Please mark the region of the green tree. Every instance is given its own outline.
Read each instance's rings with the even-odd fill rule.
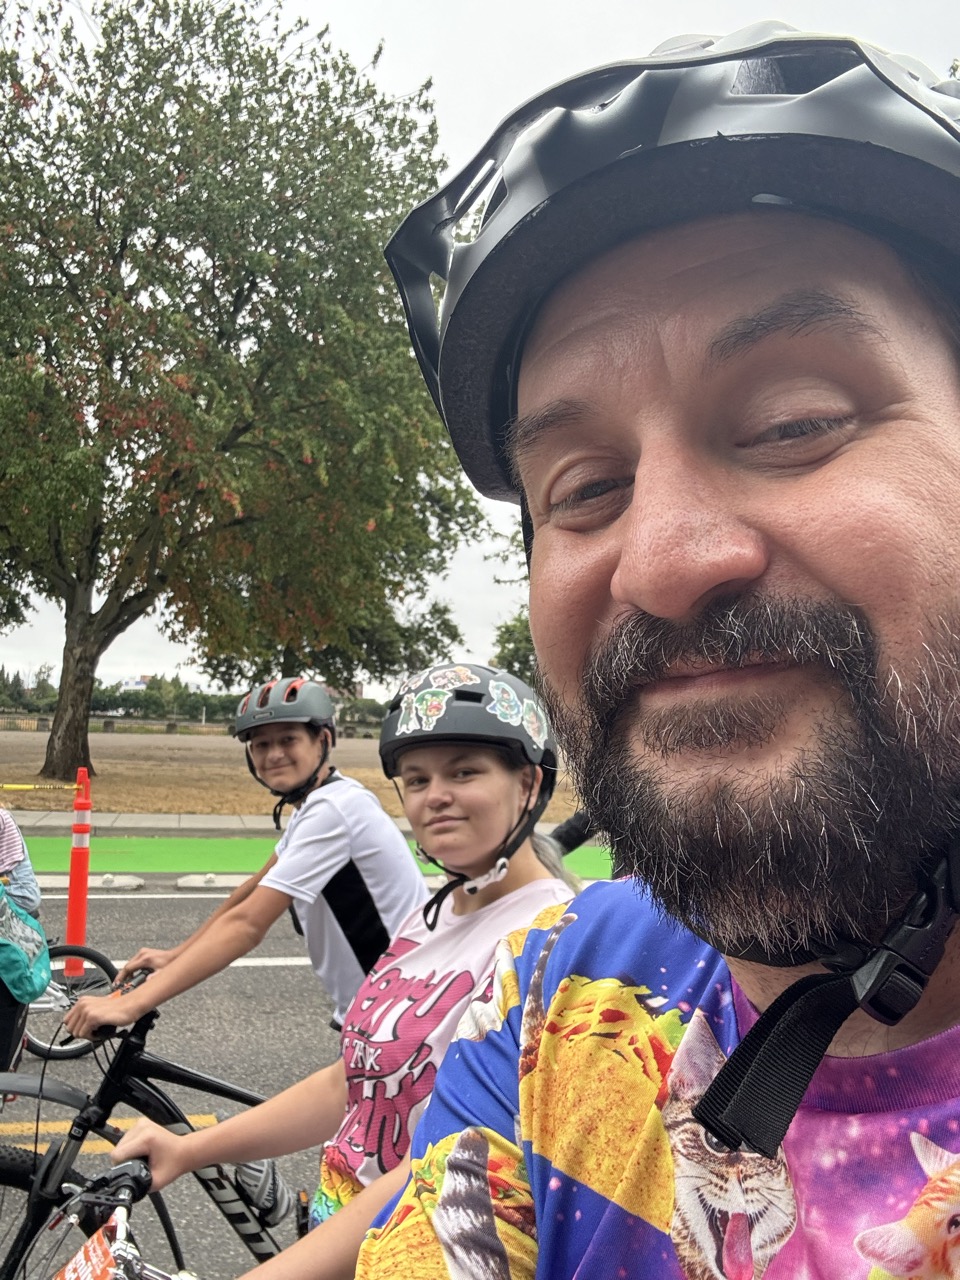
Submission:
[[[10,679],[8,689],[8,695],[10,706],[15,709],[21,709],[24,707],[25,691],[23,681],[19,671],[13,673]]]
[[[25,704],[28,710],[43,713],[49,713],[55,709],[58,698],[58,690],[51,682],[52,664],[42,664],[38,668],[33,679],[33,685],[31,693],[25,700]]]
[[[91,711],[95,713],[114,712],[121,708],[122,704],[121,685],[117,683],[111,686],[104,686],[100,680],[95,679],[91,703]]]
[[[437,167],[434,124],[426,86],[403,101],[386,100],[369,77],[300,24],[286,31],[277,8],[247,10],[230,0],[98,0],[91,14],[95,40],[79,33],[57,0],[41,0],[37,9],[17,2],[4,9],[0,48],[0,287],[0,626],[27,588],[62,604],[66,618],[60,696],[42,773],[65,778],[90,761],[86,727],[98,661],[117,636],[160,603],[179,636],[193,640],[210,670],[253,671],[278,653],[341,684],[360,668],[381,675],[425,634],[456,633],[448,616],[428,608],[425,580],[480,518],[413,365],[400,307],[387,280],[380,247],[402,213],[430,187]]]
[[[492,660],[494,664],[503,668],[527,682],[532,684],[534,677],[536,660],[530,631],[528,610],[524,606],[510,619],[502,623],[496,628],[495,635],[496,650]]]

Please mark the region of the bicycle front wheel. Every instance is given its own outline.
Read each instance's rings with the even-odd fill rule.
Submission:
[[[95,1224],[89,1223],[74,1224],[60,1214],[60,1207],[87,1181],[72,1169],[58,1190],[56,1200],[30,1204],[30,1196],[39,1160],[33,1152],[0,1144],[0,1280],[47,1280],[75,1254]]]
[[[52,978],[44,994],[29,1006],[26,1028],[25,1043],[27,1050],[38,1057],[55,1060],[80,1058],[95,1048],[89,1040],[77,1039],[65,1044],[60,1043],[63,1018],[79,997],[86,995],[109,995],[117,969],[110,959],[92,948],[69,944],[55,944],[49,948]],[[83,971],[77,975],[66,972],[68,960],[79,961]]]

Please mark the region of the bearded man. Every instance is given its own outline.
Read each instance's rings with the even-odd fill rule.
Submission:
[[[960,906],[960,501],[960,106],[955,85],[861,43],[763,24],[722,40],[681,38],[646,60],[585,73],[509,116],[471,166],[406,221],[387,251],[406,302],[416,352],[468,475],[485,494],[520,501],[530,558],[531,624],[550,712],[594,823],[609,833],[621,880],[593,887],[503,948],[493,1004],[463,1024],[413,1146],[413,1177],[393,1213],[365,1247],[358,1276],[599,1277],[857,1280],[960,1275],[960,934],[954,928]],[[473,240],[455,236],[456,224],[483,195],[485,220]],[[447,281],[438,325],[432,309],[431,272]]]

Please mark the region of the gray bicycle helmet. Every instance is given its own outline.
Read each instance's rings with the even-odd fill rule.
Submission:
[[[599,254],[650,229],[773,203],[846,221],[928,260],[937,279],[956,292],[960,251],[960,83],[939,80],[920,63],[847,38],[798,32],[784,24],[767,21],[722,38],[686,35],[660,46],[650,57],[595,69],[546,90],[506,118],[470,164],[405,219],[385,251],[400,290],[420,366],[466,472],[477,488],[489,497],[519,499],[502,448],[505,430],[514,413],[518,356],[539,304],[560,280]],[[445,286],[438,315],[432,290],[438,278]],[[481,205],[485,216],[475,236],[469,230]]]
[[[254,729],[267,723],[302,723],[329,730],[333,746],[336,742],[335,712],[331,698],[320,683],[304,678],[286,678],[267,682],[244,695],[238,707],[233,733],[241,742],[247,742]]]
[[[384,773],[393,780],[398,776],[400,756],[412,747],[468,742],[502,751],[515,766],[540,765],[542,777],[536,800],[526,808],[492,854],[493,867],[478,878],[448,872],[449,880],[424,906],[424,921],[431,930],[435,928],[443,900],[458,887],[471,895],[507,874],[509,859],[529,837],[554,792],[557,774],[557,749],[546,714],[533,690],[518,678],[505,671],[482,665],[450,662],[438,664],[407,679],[392,700],[382,726],[379,750]],[[446,870],[443,864],[417,846],[418,858]]]
[[[279,799],[273,810],[273,818],[276,829],[281,830],[280,818],[285,804],[298,805],[314,787],[327,762],[329,748],[336,744],[335,712],[332,701],[323,686],[306,678],[295,677],[270,681],[246,693],[239,705],[232,734],[247,745],[255,728],[268,724],[289,723],[305,724],[329,733],[329,746],[325,746],[320,760],[315,769],[295,787],[286,792],[275,789],[262,779],[254,766],[249,749],[245,753],[248,768],[253,777]]]

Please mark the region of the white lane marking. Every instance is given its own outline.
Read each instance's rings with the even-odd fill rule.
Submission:
[[[209,899],[225,898],[230,895],[221,889],[202,892],[180,891],[165,893],[146,893],[135,890],[116,890],[105,893],[92,892],[87,895],[87,900],[115,901],[119,900],[128,901],[160,900]],[[46,891],[42,892],[43,901],[68,901],[68,894]]]

